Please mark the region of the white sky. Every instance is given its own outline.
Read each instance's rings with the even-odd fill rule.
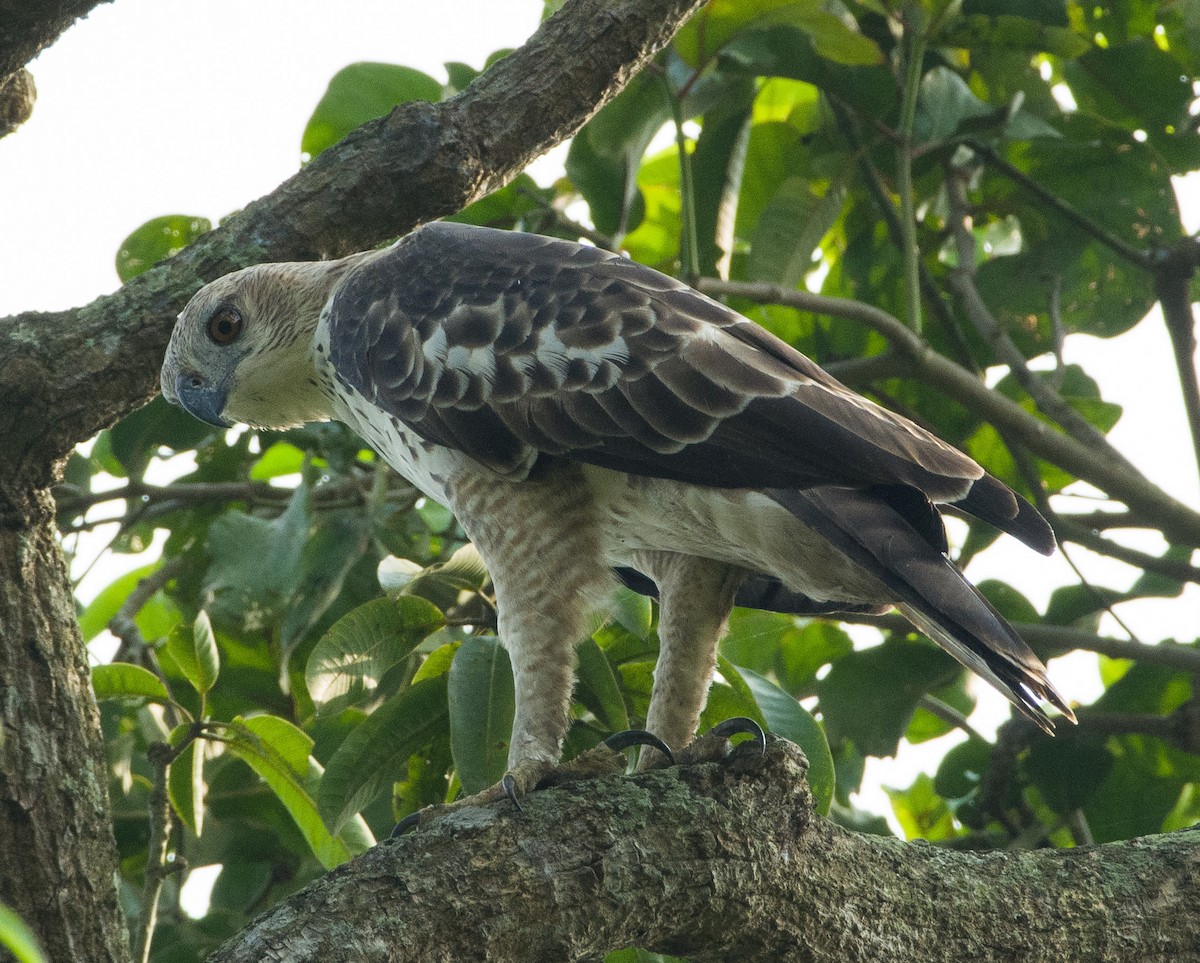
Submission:
[[[375,60],[417,67],[444,81],[443,61],[455,60],[479,67],[489,52],[521,44],[539,23],[541,0],[221,0],[119,0],[98,8],[32,64],[40,95],[31,121],[0,145],[0,317],[27,309],[60,309],[80,305],[119,287],[113,260],[122,238],[151,217],[172,212],[218,219],[277,186],[298,168],[300,137],[308,117],[335,71],[354,61]],[[1105,397],[1124,405],[1125,416],[1110,437],[1149,477],[1192,506],[1200,505],[1200,494],[1169,345],[1159,320],[1117,340],[1071,338],[1067,356],[1099,378]],[[1040,607],[1054,586],[1075,580],[1060,556],[1049,561],[1009,544],[978,559],[970,569],[974,579],[997,577],[1014,582]],[[1193,585],[1183,599],[1123,606],[1121,613],[1146,642],[1165,637],[1194,638],[1200,625],[1200,591]],[[1097,689],[1094,659],[1057,661],[1051,675],[1068,696],[1090,699]],[[876,775],[895,784],[908,784],[913,765],[928,769],[944,751],[944,745],[916,751],[900,764],[875,768]],[[1097,583],[1124,589],[1133,581],[1133,570],[1072,550]],[[91,591],[144,560],[123,558],[99,570]],[[1186,191],[1190,230],[1197,228],[1195,193]],[[982,725],[1007,715],[991,702]],[[1160,551],[1151,538],[1137,544]]]

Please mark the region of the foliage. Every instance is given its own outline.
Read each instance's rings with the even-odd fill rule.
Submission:
[[[1003,362],[1011,372],[997,388],[1031,416],[1105,453],[1103,437],[1121,415],[1084,370],[1061,365],[1062,338],[1079,333],[1109,338],[1141,322],[1156,298],[1155,257],[1183,238],[1170,178],[1200,166],[1192,93],[1200,65],[1193,3],[925,3],[711,0],[666,52],[573,139],[563,180],[541,187],[526,175],[457,215],[468,222],[595,240],[684,277],[764,282],[865,301],[898,316],[933,349],[973,373]],[[495,638],[490,584],[451,515],[423,499],[340,425],[316,425],[283,433],[213,430],[156,401],[106,432],[70,463],[60,501],[63,532],[88,529],[94,503],[125,499],[114,552],[137,554],[166,531],[162,559],[116,581],[80,613],[88,638],[113,625],[122,640],[117,662],[96,667],[128,899],[135,909],[147,861],[152,788],[165,781],[176,825],[170,846],[190,867],[221,866],[206,917],[167,911],[155,936],[154,960],[196,959],[252,916],[387,833],[397,817],[493,783],[503,771],[513,702],[511,670]],[[890,795],[904,834],[957,845],[1069,845],[1165,831],[1200,819],[1194,733],[1192,677],[1181,669],[1197,642],[1182,639],[1167,662],[1148,646],[1138,662],[1103,660],[1107,692],[1055,741],[1017,719],[986,739],[965,722],[974,705],[960,667],[902,623],[876,619],[877,645],[860,646],[834,621],[735,611],[702,725],[747,714],[805,747],[819,807],[855,829],[889,831],[853,804],[867,758],[964,729],[935,772]],[[852,321],[782,307],[741,287],[730,302],[821,362],[851,370],[858,359],[891,360],[855,386],[925,423],[1041,504],[1078,477],[1046,456],[1038,457],[906,365],[885,334]],[[591,638],[581,640],[568,756],[645,719],[657,646],[653,606],[624,590]],[[1183,542],[1158,557],[1131,553],[1065,515],[1058,533],[1146,568],[1145,576],[1123,595],[1087,586],[1062,587],[1042,614],[1008,585],[987,586],[992,601],[1015,621],[1071,630],[1072,645],[1093,636],[1103,609],[1121,598],[1177,595],[1197,575]],[[450,63],[448,87],[405,67],[357,63],[336,75],[303,134],[310,157],[399,102],[444,96],[470,83],[472,69]],[[124,242],[117,261],[124,279],[183,246],[205,227],[196,217],[151,220]],[[167,485],[156,484],[166,459],[192,452],[195,464]],[[996,536],[974,525],[958,550],[963,563]],[[101,472],[126,480],[125,492],[92,493]],[[903,256],[908,211],[918,257]],[[610,960],[657,958],[630,948]],[[168,901],[178,905],[178,880],[168,878]],[[1026,368],[1033,357],[1049,358],[1051,370]]]

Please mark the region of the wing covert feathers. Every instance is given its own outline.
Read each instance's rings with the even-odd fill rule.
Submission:
[[[330,361],[343,382],[432,442],[462,450],[498,473],[520,478],[541,454],[561,455],[615,470],[715,487],[806,487],[820,484],[912,486],[936,502],[955,502],[1015,535],[1045,545],[1035,511],[1021,511],[1006,487],[989,481],[973,460],[920,427],[852,392],[794,349],[737,313],[667,276],[611,253],[551,238],[439,222],[425,227],[356,265],[341,282],[329,305]]]

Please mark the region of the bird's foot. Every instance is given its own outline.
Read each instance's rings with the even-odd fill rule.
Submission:
[[[626,766],[623,750],[640,745],[649,746],[671,759],[671,751],[660,739],[643,730],[627,730],[616,734],[564,764],[529,759],[519,762],[507,772],[499,782],[475,794],[445,804],[426,807],[402,819],[391,832],[393,837],[402,835],[421,826],[425,826],[457,810],[472,807],[484,807],[505,799],[511,801],[517,811],[523,811],[521,800],[532,791],[570,782],[624,773]]]
[[[765,753],[766,743],[765,733],[759,724],[753,720],[745,717],[734,717],[717,724],[700,736],[677,755],[680,765],[692,765],[723,760],[735,750],[739,753],[752,753],[758,755]],[[751,738],[731,748],[729,739],[737,734],[748,734]]]

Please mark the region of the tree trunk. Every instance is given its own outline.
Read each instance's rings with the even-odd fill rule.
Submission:
[[[116,848],[113,836],[98,712],[92,696],[85,649],[79,633],[71,589],[57,540],[52,501],[47,491],[36,491],[9,501],[0,486],[0,867],[0,901],[14,909],[41,939],[50,960],[102,963],[128,960],[128,948],[118,900]]]
[[[1200,918],[1193,903],[1200,888],[1200,830],[1076,850],[964,852],[847,831],[813,814],[802,753],[788,742],[772,741],[765,756],[735,754],[723,762],[578,783],[533,794],[520,814],[507,802],[484,809],[466,809],[401,839],[383,843],[280,904],[210,958],[210,963],[355,960],[359,963],[483,959],[496,963],[598,959],[603,952],[632,944],[701,961],[951,963],[974,961],[1123,963],[1200,960]]]

